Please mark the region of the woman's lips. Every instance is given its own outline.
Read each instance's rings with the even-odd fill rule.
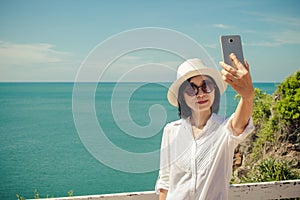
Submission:
[[[207,100],[200,100],[196,102],[199,104],[204,104],[209,101]]]

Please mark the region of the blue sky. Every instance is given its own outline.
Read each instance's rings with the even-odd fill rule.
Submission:
[[[46,0],[42,1],[34,0],[23,1],[19,0],[0,0],[0,81],[74,81],[81,65],[90,53],[94,49],[102,42],[122,32],[138,28],[149,27],[160,27],[180,32],[190,37],[203,46],[216,63],[222,59],[218,36],[226,34],[238,34],[242,35],[244,54],[250,64],[252,77],[254,82],[281,82],[288,76],[300,68],[300,1],[294,0],[275,0],[265,1],[261,0],[237,1],[195,1],[189,0],[185,1],[157,0],[146,1],[138,0],[93,0],[79,0],[75,1],[67,0]],[[146,51],[142,54],[137,53],[126,58],[135,58],[136,63],[131,62],[126,69],[149,62],[145,57]],[[148,52],[151,57],[159,57],[160,62],[169,63],[177,59],[171,56],[162,54],[158,52]],[[103,80],[110,81],[116,81],[117,66],[108,72]],[[153,74],[146,74],[140,70],[137,75],[141,80],[146,76],[154,76],[160,72],[154,67]],[[174,73],[169,74],[162,72],[161,80],[171,81],[175,79]],[[127,65],[120,60],[119,65]]]

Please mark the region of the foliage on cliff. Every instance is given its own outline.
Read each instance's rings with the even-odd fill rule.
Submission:
[[[300,71],[297,71],[295,74],[289,77],[279,85],[273,95],[262,93],[260,89],[255,88],[255,94],[253,116],[253,121],[256,129],[252,135],[243,143],[238,148],[238,152],[243,155],[243,161],[242,166],[236,169],[234,178],[234,182],[276,181],[281,180],[295,179],[300,178],[300,132],[299,128],[300,122]]]

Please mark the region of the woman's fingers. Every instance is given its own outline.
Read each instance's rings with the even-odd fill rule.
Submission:
[[[231,53],[230,56],[229,56],[232,62],[233,66],[237,69],[241,69],[245,68],[245,67],[238,59],[234,53]]]
[[[220,62],[220,64],[224,71],[224,74],[231,74],[233,76],[238,77],[238,71],[236,69],[229,65],[223,62]],[[228,73],[225,73],[226,72]]]
[[[249,70],[249,65],[246,59],[244,57],[244,65],[247,70],[248,72]]]
[[[239,74],[237,70],[223,62],[220,62],[220,66],[221,65],[223,69],[221,71],[222,76],[224,81],[231,85],[234,85],[238,84],[239,80]]]

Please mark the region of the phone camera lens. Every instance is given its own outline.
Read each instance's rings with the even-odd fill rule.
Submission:
[[[229,38],[229,42],[232,43],[233,42],[233,38]]]

